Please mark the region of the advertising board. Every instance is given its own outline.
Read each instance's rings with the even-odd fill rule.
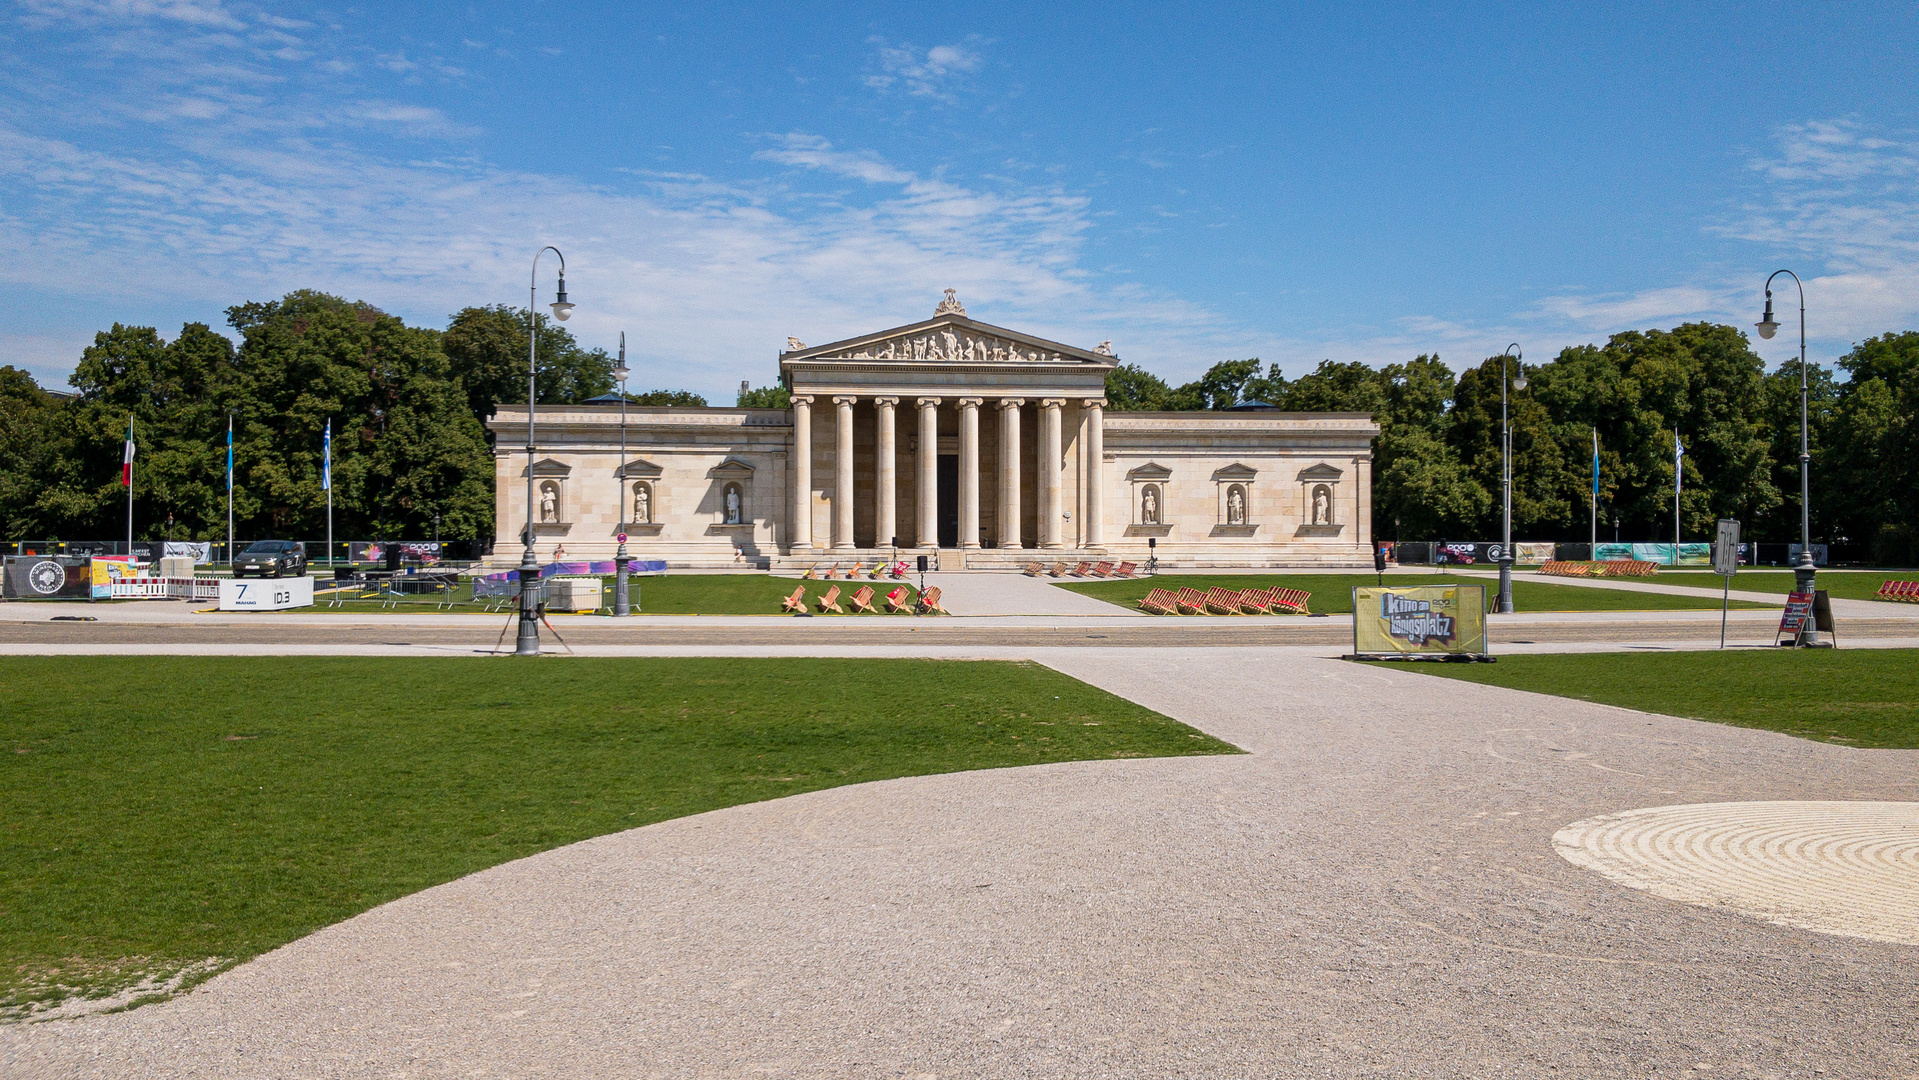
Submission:
[[[89,558],[84,556],[55,555],[37,556],[6,556],[0,580],[0,594],[9,599],[89,598],[91,594]]]
[[[1485,615],[1485,585],[1449,585],[1443,586],[1389,587],[1362,586],[1353,588],[1355,653],[1359,655],[1414,655],[1427,654],[1484,655],[1487,651]]]
[[[314,578],[307,576],[297,578],[244,580],[220,579],[219,611],[271,611],[313,606]]]

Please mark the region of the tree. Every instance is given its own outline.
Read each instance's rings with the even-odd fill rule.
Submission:
[[[0,525],[11,538],[44,535],[46,530],[37,504],[42,481],[51,466],[50,427],[58,408],[54,398],[41,389],[28,372],[9,366],[0,366]]]
[[[649,391],[635,395],[629,395],[629,401],[634,404],[643,406],[692,407],[707,407],[707,401],[703,396],[684,390],[662,390]]]
[[[748,388],[747,384],[743,383],[736,401],[736,407],[786,409],[791,407],[790,394],[787,388],[782,385],[754,388]]]
[[[450,374],[462,384],[470,411],[483,423],[502,402],[524,402],[527,392],[528,338],[529,310],[503,305],[464,308],[452,316],[443,338],[443,348],[450,363]],[[539,319],[537,401],[543,404],[577,403],[614,390],[613,359],[603,349],[583,350],[565,327],[543,317]]]
[[[1117,411],[1161,411],[1171,408],[1172,391],[1166,382],[1135,364],[1123,363],[1110,370],[1105,378],[1107,408]]]
[[[1215,411],[1229,409],[1242,401],[1245,387],[1259,376],[1260,361],[1256,358],[1239,361],[1225,361],[1214,364],[1200,379],[1177,388],[1170,396],[1171,408],[1186,411],[1211,410]]]
[[[1871,558],[1882,565],[1910,565],[1919,560],[1919,332],[1910,331],[1867,339],[1839,360],[1837,366],[1849,375],[1836,403],[1820,411],[1816,426],[1828,451],[1815,461],[1816,477],[1823,482],[1815,490],[1815,509],[1831,515],[1837,535],[1872,545]]]

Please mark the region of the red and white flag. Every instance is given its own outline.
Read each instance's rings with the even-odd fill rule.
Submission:
[[[131,470],[135,455],[135,447],[133,427],[133,421],[130,416],[128,431],[123,450],[123,474],[122,478],[124,486],[131,487]]]

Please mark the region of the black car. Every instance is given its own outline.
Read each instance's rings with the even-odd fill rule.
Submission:
[[[254,542],[233,560],[232,575],[236,578],[253,574],[275,578],[285,575],[298,576],[305,574],[307,567],[307,558],[300,544],[292,541],[264,540]]]

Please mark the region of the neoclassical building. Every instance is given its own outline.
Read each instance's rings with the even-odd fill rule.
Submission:
[[[776,567],[932,553],[944,570],[1111,558],[1180,566],[1337,566],[1370,564],[1370,444],[1379,429],[1365,413],[1287,413],[1256,406],[1217,412],[1108,412],[1104,378],[1118,361],[1105,343],[1090,351],[972,320],[950,290],[930,320],[810,348],[793,339],[778,358],[791,409],[627,407],[623,459],[619,400],[538,409],[533,460],[535,540],[540,559],[609,559],[623,530],[630,554],[684,568],[745,564]],[[497,564],[517,562],[526,518],[526,409],[502,404],[489,423],[496,436]]]

